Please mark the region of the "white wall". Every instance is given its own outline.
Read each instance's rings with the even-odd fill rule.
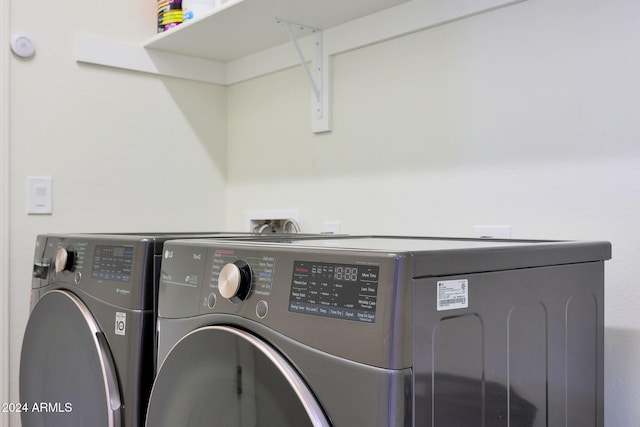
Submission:
[[[4,43],[0,45],[0,402],[9,402],[9,385],[6,377],[9,370],[9,289],[9,214],[9,119],[10,115],[9,90],[9,45]],[[9,40],[9,4],[3,1],[0,5],[0,39]],[[8,417],[0,415],[0,427],[8,427]]]
[[[310,89],[299,67],[229,87],[228,96],[228,227],[243,227],[245,210],[299,208],[303,231],[318,232],[325,220],[339,220],[345,233],[394,233],[462,236],[472,234],[474,224],[510,224],[515,238],[607,239],[613,242],[614,258],[606,265],[606,425],[610,427],[636,426],[639,418],[640,374],[635,360],[640,346],[640,321],[636,311],[640,303],[640,238],[640,121],[636,118],[640,107],[640,34],[636,23],[640,20],[640,3],[623,0],[530,0],[519,4],[337,56],[334,62],[334,132],[316,136],[309,132]]]
[[[226,174],[226,88],[77,64],[74,52],[76,34],[84,31],[137,44],[155,34],[155,2],[85,2],[78,0],[62,2],[11,1],[11,32],[28,32],[37,44],[37,55],[28,61],[11,56],[11,173],[10,382],[10,401],[18,402],[18,369],[22,337],[28,314],[32,262],[35,237],[40,232],[222,230],[225,224]],[[53,180],[53,216],[26,215],[27,176],[51,176]],[[19,425],[18,416],[12,416],[11,425]]]

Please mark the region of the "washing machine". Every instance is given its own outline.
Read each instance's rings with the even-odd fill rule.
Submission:
[[[293,427],[412,426],[451,427],[562,426],[603,427],[603,302],[604,262],[612,256],[609,242],[580,242],[361,236],[334,239],[275,243],[216,241],[173,241],[166,244],[159,288],[158,329],[158,372],[152,389],[146,421],[146,427],[203,426],[242,427],[264,426]]]
[[[232,239],[289,238],[285,235],[264,237],[246,233],[219,233],[94,234],[42,235],[37,237],[32,281],[31,310],[22,346],[19,378],[22,427],[47,426],[83,427],[114,426],[138,427],[142,425],[149,393],[155,372],[157,287],[164,243],[171,239],[213,236]]]

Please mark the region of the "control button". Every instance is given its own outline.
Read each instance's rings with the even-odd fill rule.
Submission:
[[[248,264],[242,260],[238,260],[233,263],[227,264],[221,269],[218,280],[218,286],[221,296],[235,303],[245,300],[249,293],[251,286],[251,270]]]
[[[256,308],[256,313],[257,317],[261,319],[266,317],[266,316],[268,312],[268,304],[266,301],[262,300],[257,303]]]
[[[213,309],[215,307],[217,300],[215,293],[211,293],[208,297],[207,301],[207,305],[209,309]]]
[[[66,270],[70,271],[73,267],[75,259],[75,254],[72,250],[68,250],[63,248],[60,248],[57,253],[55,259],[54,263],[55,267],[55,271],[58,273]]]
[[[79,271],[75,273],[74,280],[75,284],[80,284],[82,277],[82,273]]]

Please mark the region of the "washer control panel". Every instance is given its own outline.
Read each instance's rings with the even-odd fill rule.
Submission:
[[[78,284],[82,281],[87,253],[90,249],[90,244],[87,240],[73,239],[62,237],[51,237],[40,235],[36,241],[36,253],[34,258],[32,287],[40,287],[48,285],[53,280]]]
[[[94,250],[91,268],[91,278],[98,280],[107,280],[119,282],[128,283],[131,278],[134,250],[132,246],[122,245],[96,244]]]
[[[34,258],[32,288],[49,290],[55,288],[63,288],[87,292],[98,298],[124,308],[139,309],[149,309],[154,307],[153,290],[153,242],[137,237],[75,234],[77,235],[39,235],[36,241],[36,249]]]

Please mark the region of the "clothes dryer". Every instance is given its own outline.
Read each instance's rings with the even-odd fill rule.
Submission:
[[[20,366],[20,399],[23,410],[21,416],[23,427],[45,426],[112,427],[118,426],[135,427],[143,425],[148,397],[155,373],[156,351],[156,325],[157,289],[164,244],[171,239],[205,237],[244,239],[290,238],[286,236],[257,236],[250,233],[215,233],[89,234],[41,235],[37,237],[34,261],[30,314],[23,341]]]
[[[159,371],[154,382],[146,422],[147,427],[200,426],[248,427],[259,426],[297,427],[406,426],[456,427],[541,426],[603,427],[603,261],[610,258],[609,242],[514,241],[363,236],[336,239],[277,243],[214,241],[174,241],[167,244],[159,290]]]

